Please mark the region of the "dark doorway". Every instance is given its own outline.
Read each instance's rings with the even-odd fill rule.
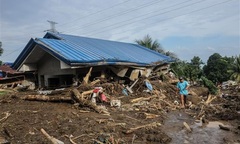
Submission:
[[[48,86],[51,87],[59,87],[60,85],[60,79],[58,78],[48,78]]]

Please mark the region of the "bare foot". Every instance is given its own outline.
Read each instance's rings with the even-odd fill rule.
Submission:
[[[179,109],[185,109],[185,106],[183,105],[179,107],[181,108]]]

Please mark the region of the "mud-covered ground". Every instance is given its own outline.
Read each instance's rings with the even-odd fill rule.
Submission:
[[[71,102],[52,102],[32,101],[22,100],[21,97],[27,95],[37,93],[32,91],[18,92],[10,92],[0,95],[0,142],[7,141],[13,144],[17,143],[22,144],[44,144],[51,143],[41,131],[42,128],[50,135],[66,144],[75,143],[79,144],[82,143],[111,143],[113,144],[128,143],[140,144],[145,143],[157,144],[162,143],[189,143],[198,142],[197,134],[206,133],[206,140],[199,142],[210,143],[209,138],[209,134],[212,138],[218,137],[217,141],[212,142],[229,143],[240,143],[240,113],[240,97],[225,99],[227,98],[217,98],[209,105],[200,105],[202,99],[205,99],[206,89],[194,87],[191,90],[194,96],[189,96],[189,100],[196,104],[188,109],[179,109],[174,101],[179,99],[175,94],[174,86],[169,84],[158,84],[153,82],[154,89],[159,92],[148,94],[140,92],[134,95],[126,96],[122,95],[117,88],[112,85],[105,87],[106,92],[110,95],[114,95],[115,99],[121,99],[122,105],[119,109],[103,103],[110,115],[106,115],[97,113],[93,110],[87,107],[82,107]],[[205,131],[203,125],[195,126],[195,120],[199,120],[201,111],[204,111],[204,115],[201,116],[207,123],[211,121],[220,121],[229,127],[231,131],[226,131],[218,129],[219,135],[212,134],[217,130]],[[140,97],[152,97],[150,96],[158,96],[148,100],[131,103],[130,100]],[[188,132],[182,123],[187,122],[194,132]],[[151,114],[155,116],[147,119],[147,114]],[[136,90],[140,91],[142,88],[136,87]],[[131,132],[127,132],[132,128],[136,128]],[[88,88],[81,88],[84,90],[90,89]],[[69,95],[67,91],[64,95]],[[205,137],[200,137],[201,141]]]

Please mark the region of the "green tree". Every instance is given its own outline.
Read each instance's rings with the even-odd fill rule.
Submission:
[[[188,62],[179,60],[171,64],[170,67],[175,73],[178,76],[183,76],[191,81],[195,81],[199,79],[203,74],[203,70],[202,72],[201,66],[203,63],[201,59],[199,57],[195,56],[194,56],[192,60],[191,58],[191,62]]]
[[[3,52],[2,43],[0,40],[0,56],[1,56]],[[0,65],[2,65],[2,61],[0,59]]]
[[[240,83],[240,55],[239,55],[237,56],[236,56],[231,68],[228,72],[232,75],[229,77],[233,80],[238,81],[236,82]]]
[[[156,51],[160,53],[165,54],[165,52],[163,48],[161,47],[160,43],[156,40],[153,41],[151,37],[148,35],[147,35],[141,40],[135,40],[136,43],[140,45],[148,48],[152,50]]]
[[[175,53],[168,51],[164,54],[170,57],[175,61],[179,60],[177,55]]]
[[[140,45],[148,48],[157,52],[165,55],[170,57],[170,59],[171,57],[173,61],[175,61],[179,60],[176,54],[172,52],[169,51],[165,52],[165,51],[162,47],[160,43],[156,40],[152,41],[154,40],[148,35],[147,35],[141,40],[135,40],[136,43]]]
[[[170,64],[170,68],[175,74],[176,75],[179,77],[182,76],[186,78],[188,78],[188,74],[186,73],[188,73],[187,68],[188,70],[188,65],[186,61],[177,60],[176,62]]]
[[[229,72],[228,74],[228,69],[230,68],[231,64],[229,63],[229,59],[225,58],[227,57],[222,57],[220,54],[216,53],[214,53],[214,54],[210,56],[207,62],[207,63],[208,64],[203,67],[204,73],[208,79],[215,83],[218,82],[223,83],[221,82],[229,80],[230,76]]]
[[[190,71],[191,75],[190,79],[193,81],[195,81],[200,78],[203,74],[203,72],[201,66],[203,64],[204,64],[200,58],[201,57],[195,56],[191,59],[190,66]]]
[[[1,56],[3,52],[2,43],[0,40],[0,56]]]
[[[201,69],[201,65],[204,64],[201,59],[200,57],[196,56],[194,56],[191,60],[191,64],[195,67],[197,68],[195,69],[199,69],[197,70]]]

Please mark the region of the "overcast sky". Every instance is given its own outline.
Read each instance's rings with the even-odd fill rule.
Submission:
[[[240,0],[148,0],[0,0],[0,40],[3,44],[4,52],[0,59],[4,62],[14,62],[17,57],[31,38],[42,37],[46,34],[44,31],[50,29],[50,25],[46,20],[57,21],[56,28],[60,33],[90,37],[133,43],[137,39],[142,39],[145,35],[149,34],[153,39],[158,41],[166,51],[174,52],[180,59],[189,61],[195,56],[199,56],[205,63],[208,57],[214,53],[218,53],[224,56],[235,56],[240,54]]]

